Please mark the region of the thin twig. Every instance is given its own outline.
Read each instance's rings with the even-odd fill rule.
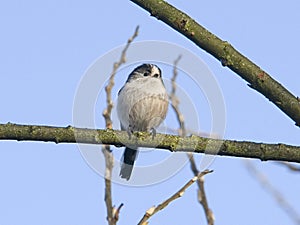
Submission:
[[[246,160],[245,163],[246,167],[250,173],[254,175],[254,176],[257,180],[262,186],[262,187],[266,189],[266,191],[272,195],[281,209],[286,213],[295,224],[299,225],[300,223],[300,215],[286,199],[280,191],[278,190],[273,186],[265,175],[256,169],[254,165],[248,160]]]
[[[172,88],[171,92],[169,96],[173,110],[174,110],[179,124],[179,133],[183,138],[186,134],[186,130],[184,121],[184,117],[179,108],[179,101],[176,95],[176,79],[178,74],[177,67],[178,63],[181,58],[181,54],[174,62],[173,69],[173,76],[171,80],[172,84]],[[202,205],[206,218],[208,225],[213,225],[214,223],[214,216],[212,210],[209,208],[204,187],[204,177],[201,177],[201,178],[197,180],[198,188],[198,200],[201,205]],[[194,157],[195,156],[191,153],[187,153],[191,166],[191,169],[195,176],[199,175],[199,170],[197,169]]]
[[[280,164],[285,166],[291,171],[296,172],[300,172],[300,167],[292,164],[288,162],[277,162]]]
[[[109,225],[115,225],[119,218],[119,212],[123,205],[123,202],[116,210],[112,204],[112,194],[111,181],[114,158],[110,149],[110,145],[102,145],[102,151],[104,155],[105,159],[106,168],[105,173],[105,200],[107,212],[107,220]],[[107,129],[112,129],[111,113],[113,106],[112,96],[111,92],[114,85],[114,78],[120,66],[126,62],[126,53],[132,41],[136,38],[138,34],[139,26],[137,26],[134,33],[128,40],[121,54],[119,61],[114,63],[112,72],[110,76],[108,84],[105,88],[106,94],[106,104],[107,104],[106,108],[103,112],[103,116],[105,120],[105,125]]]
[[[108,145],[103,145],[102,147],[102,151],[104,155],[106,168],[105,171],[105,196],[104,198],[106,206],[107,214],[107,220],[109,225],[113,225],[117,223],[114,220],[114,208],[112,204],[112,189],[111,180],[113,165],[113,161],[114,161],[112,153],[110,151],[110,146]]]
[[[174,61],[173,70],[173,76],[171,80],[172,86],[171,92],[169,95],[170,102],[173,109],[176,115],[177,120],[179,124],[179,132],[178,132],[180,136],[185,136],[186,134],[185,126],[184,121],[184,117],[179,108],[179,100],[176,95],[175,96],[177,86],[176,83],[176,79],[178,74],[177,67],[178,64],[181,58],[181,55],[179,55],[177,59]]]
[[[199,202],[202,206],[205,213],[206,218],[208,225],[213,225],[215,220],[214,214],[213,213],[208,204],[208,203],[204,186],[204,177],[201,177],[201,178],[197,180],[198,188],[198,200]],[[192,153],[188,153],[189,161],[190,161],[191,169],[194,174],[198,174],[199,172],[199,170],[197,169],[194,157]]]
[[[117,222],[119,218],[119,214],[121,209],[124,205],[122,202],[116,210],[114,206],[114,213],[113,211],[114,219],[116,222]]]
[[[185,184],[185,185],[169,198],[167,199],[157,206],[154,206],[147,210],[143,217],[142,218],[139,222],[138,225],[144,225],[149,223],[147,222],[149,219],[149,218],[159,211],[165,208],[170,203],[180,197],[182,197],[187,188],[189,188],[193,183],[199,179],[201,179],[204,175],[214,172],[211,170],[204,170]]]
[[[103,111],[103,115],[105,119],[106,124],[106,128],[111,129],[112,129],[112,127],[111,112],[113,107],[113,103],[111,95],[111,92],[114,85],[114,78],[119,67],[126,62],[126,54],[127,50],[134,39],[138,36],[139,26],[137,26],[134,33],[128,40],[126,45],[122,51],[119,61],[114,63],[112,73],[111,73],[108,85],[105,88],[106,94],[106,98],[107,108]]]

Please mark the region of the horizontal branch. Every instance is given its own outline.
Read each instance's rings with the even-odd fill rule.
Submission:
[[[201,48],[209,53],[220,61],[224,67],[225,65],[249,83],[249,86],[262,94],[272,102],[293,120],[294,120],[297,126],[300,126],[300,103],[299,98],[293,95],[285,88],[268,74],[239,52],[230,44],[226,41],[222,40],[210,32],[186,14],[166,2],[162,0],[130,0],[146,10],[153,16],[162,21],[189,39]]]
[[[127,145],[136,145],[141,147],[165,149],[176,152],[187,152],[211,154],[216,155],[240,157],[255,158],[265,161],[266,160],[272,160],[296,162],[300,163],[300,147],[282,144],[268,144],[243,141],[221,140],[200,137],[194,135],[187,137],[182,137],[174,135],[158,134],[157,133],[154,139],[151,134],[143,132],[136,132],[129,140],[127,132],[108,129],[104,130],[98,129],[99,130],[80,128],[75,128],[70,126],[66,127],[39,126],[31,125],[21,125],[9,123],[7,124],[0,124],[0,140],[34,141],[39,141],[61,143],[75,143],[98,144],[104,144],[113,145],[120,147]]]

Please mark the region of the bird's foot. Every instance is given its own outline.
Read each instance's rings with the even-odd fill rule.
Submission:
[[[151,128],[150,131],[151,136],[152,134],[152,139],[154,139],[156,135],[156,133],[157,133],[155,128]]]
[[[129,137],[129,139],[131,139],[133,132],[133,130],[131,126],[129,124],[129,127],[127,129],[127,133]]]

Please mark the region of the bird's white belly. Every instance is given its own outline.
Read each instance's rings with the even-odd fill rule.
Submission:
[[[152,128],[157,127],[165,118],[167,112],[168,104],[168,96],[163,85],[160,80],[155,79],[151,79],[146,82],[143,80],[139,80],[126,84],[119,94],[117,108],[118,115],[123,128],[127,130],[129,126],[134,131],[148,131]]]

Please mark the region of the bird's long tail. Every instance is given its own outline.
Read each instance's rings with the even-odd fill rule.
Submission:
[[[121,167],[120,174],[121,178],[123,178],[127,180],[129,180],[133,169],[135,159],[136,159],[138,151],[136,150],[138,149],[134,149],[126,147],[123,156],[123,161]]]

